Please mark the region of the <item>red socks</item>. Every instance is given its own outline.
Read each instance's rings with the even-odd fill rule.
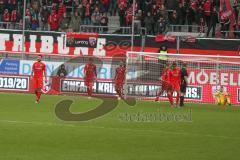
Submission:
[[[173,95],[172,94],[168,94],[168,98],[171,105],[173,105]]]
[[[176,100],[176,104],[178,105],[179,104],[180,94],[181,93],[177,93]]]
[[[123,99],[122,93],[121,89],[116,89],[116,93],[119,94],[117,95]]]
[[[41,97],[42,92],[41,91],[39,92],[34,93],[36,94],[37,101],[39,101]]]
[[[88,87],[87,90],[88,96],[92,96],[92,88]]]

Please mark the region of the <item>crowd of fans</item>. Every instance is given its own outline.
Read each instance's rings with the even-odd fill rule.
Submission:
[[[136,0],[136,4],[133,4],[133,0],[40,0],[27,0],[27,6],[25,16],[25,28],[31,30],[39,30],[64,31],[62,32],[71,31],[78,32],[81,26],[79,25],[108,26],[109,16],[119,16],[119,21],[120,27],[128,27],[132,25],[133,19],[133,5],[135,5],[135,18],[134,22],[137,31],[142,27],[145,27],[147,34],[153,34],[165,33],[169,29],[169,25],[172,26],[171,30],[176,31],[180,31],[183,29],[182,25],[188,25],[187,31],[192,32],[193,27],[197,26],[197,32],[205,32],[207,36],[215,37],[216,33],[216,27],[220,26],[222,37],[228,36],[227,32],[231,30],[231,23],[234,31],[240,31],[239,15],[240,5],[240,0],[235,0],[234,7],[235,20],[233,23],[229,16],[220,13],[219,6],[219,0]],[[3,28],[9,27],[10,28],[21,28],[23,23],[23,0],[0,0],[0,21]],[[240,37],[239,32],[234,32],[235,37]]]

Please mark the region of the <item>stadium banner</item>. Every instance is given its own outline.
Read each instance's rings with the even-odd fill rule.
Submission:
[[[74,63],[70,63],[56,62],[44,61],[44,62],[46,65],[46,72],[47,76],[56,76],[58,70],[61,64],[65,64],[65,67],[68,74],[67,73],[67,77],[72,78],[83,78],[83,74],[84,66],[85,64]],[[111,64],[104,64],[97,68],[98,76],[99,79],[112,79],[115,75],[115,71]],[[35,61],[27,60],[20,60],[19,73],[21,75],[31,75],[32,70],[32,66]],[[127,74],[130,75],[132,78],[132,74],[131,72]]]
[[[212,69],[190,69],[188,70],[189,74],[189,85],[192,86],[187,89],[186,97],[190,100],[194,101],[198,101],[208,103],[214,102],[214,97],[216,90],[219,86],[224,86],[227,92],[231,95],[233,103],[239,103],[240,74],[238,71],[229,69],[230,70],[221,70],[221,69],[217,71]],[[115,90],[112,81],[115,75],[115,67],[110,64],[104,64],[97,67],[98,79],[98,83],[95,84],[96,89],[96,93],[110,95],[115,94]],[[63,90],[62,83],[60,85],[60,80],[56,77],[56,73],[58,70],[60,65],[64,63],[60,62],[53,62],[45,61],[46,66],[47,76],[50,77],[47,84],[43,85],[46,87],[42,90],[49,94],[58,94],[62,92],[69,94],[77,94],[74,90],[72,91],[67,89]],[[128,93],[133,96],[154,97],[159,87],[157,80],[153,83],[144,82],[140,82],[137,84],[128,84]],[[68,74],[66,80],[70,79],[74,79],[74,81],[66,81],[66,84],[72,82],[75,87],[75,80],[81,80],[78,84],[83,87],[84,83],[82,82],[84,64],[76,63],[66,63],[66,69]],[[13,60],[12,64],[19,63],[19,72],[9,72],[13,75],[20,75],[28,77],[31,75],[32,67],[34,61],[28,60],[23,60],[15,61]],[[1,86],[6,86],[13,85],[14,80],[10,79],[2,79]],[[137,71],[133,71],[127,73],[128,79],[137,79]],[[18,91],[17,88],[10,87],[11,90],[15,90]],[[85,89],[79,90],[85,94]],[[24,87],[19,89],[26,91]],[[30,86],[30,91],[33,91],[31,85]],[[5,87],[1,89],[6,89],[10,90]],[[28,80],[27,82],[27,86],[29,85]],[[27,81],[24,80],[23,79],[24,83]],[[8,65],[11,66],[16,66],[14,65]],[[6,83],[9,81],[10,84]],[[106,90],[106,92],[103,91]]]
[[[201,77],[202,71],[195,70],[190,72],[190,83],[187,89],[185,97],[187,102],[210,103],[215,103],[215,97],[216,89],[219,86],[215,84],[216,76],[215,78],[216,73],[213,71],[206,71],[205,77]],[[44,86],[42,90],[43,94],[48,94],[61,95],[59,94],[68,95],[86,95],[86,88],[84,84],[84,80],[81,78],[60,78],[56,76],[48,77],[47,82],[44,82]],[[28,76],[20,76],[0,75],[0,92],[23,92],[34,93],[33,79]],[[145,83],[137,82],[139,83],[132,83],[128,84],[127,90],[128,96],[141,97],[141,99],[152,100],[156,97],[157,92],[160,88],[159,84],[155,83],[150,85]],[[231,95],[231,100],[232,104],[240,104],[240,75],[236,75],[235,73],[226,73],[222,72],[220,76],[223,78],[222,82],[219,84],[225,84],[224,87],[227,92]],[[116,96],[115,87],[114,82],[110,80],[98,80],[94,83],[93,90],[95,96]],[[167,100],[165,92],[160,99],[164,101]],[[176,96],[176,93],[173,94]]]
[[[58,32],[51,32],[25,31],[25,44],[24,49],[26,54],[35,54],[63,56],[99,56],[112,57],[115,55],[126,55],[126,51],[130,51],[131,47],[131,35],[119,35],[103,34],[105,35],[97,34],[89,35],[78,38],[76,38],[76,42],[70,45],[69,42],[71,43],[71,38],[67,38],[67,34]],[[229,40],[225,40],[205,38],[198,38],[196,43],[190,43],[182,41],[180,43],[180,53],[185,54],[205,54],[220,55],[239,56],[239,47],[240,41],[239,39]],[[22,48],[22,42],[23,40],[22,31],[18,30],[0,30],[0,53],[8,53],[21,54]],[[168,41],[156,41],[156,36],[146,36],[144,52],[158,52],[160,47],[163,45],[167,46],[169,52],[174,53],[176,52],[176,42]],[[141,51],[142,36],[136,35],[134,38],[134,44],[133,51]]]
[[[233,5],[234,7],[234,0],[220,0],[220,14],[221,18],[228,17],[232,20],[230,21],[233,22],[235,21],[234,12]]]
[[[17,92],[28,92],[29,90],[29,77],[21,76],[16,76],[4,75],[0,75],[0,91],[4,91]]]
[[[135,83],[137,84],[131,83],[133,84],[129,84],[127,90],[128,96],[134,96],[151,98],[155,98],[158,90],[159,90],[160,86],[156,84],[151,85],[143,84]],[[85,85],[84,84],[84,80],[82,79],[70,79],[66,78],[68,79],[61,79],[60,86],[60,92],[63,93],[80,94],[87,93],[87,89]],[[114,95],[116,94],[114,82],[110,81],[96,81],[93,86],[93,90],[95,94]],[[187,89],[186,95],[186,99],[191,100],[202,100],[202,87],[190,86]],[[165,93],[162,97],[162,98],[166,98],[167,96]]]
[[[19,70],[20,62],[19,60],[15,60],[5,59],[0,59],[0,74],[19,74]]]
[[[66,43],[67,47],[82,47],[95,48],[97,47],[97,43],[98,35],[97,33],[82,33],[84,32],[78,33],[74,32],[70,32],[66,34],[67,38],[67,42]]]

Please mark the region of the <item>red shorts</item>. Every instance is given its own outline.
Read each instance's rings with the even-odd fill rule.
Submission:
[[[34,89],[42,89],[43,87],[43,78],[42,77],[38,78],[39,77],[35,77],[33,78],[34,84]]]
[[[178,83],[172,83],[173,89],[173,91],[180,91],[180,84]]]
[[[122,89],[123,87],[123,82],[115,81],[115,89]]]
[[[167,91],[172,91],[173,89],[173,87],[171,83],[166,81],[162,81],[162,90]]]
[[[90,87],[92,87],[94,83],[93,80],[94,79],[85,79],[85,86]]]

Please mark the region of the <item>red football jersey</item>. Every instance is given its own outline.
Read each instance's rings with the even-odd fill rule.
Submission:
[[[171,80],[172,83],[180,83],[181,77],[180,73],[180,69],[178,68],[174,68],[176,69],[172,69],[171,72],[172,77]]]
[[[118,82],[123,82],[125,78],[125,74],[126,68],[124,67],[120,67],[116,68],[116,75],[115,80]]]
[[[170,82],[172,78],[172,73],[170,69],[165,68],[164,70],[163,68],[162,80],[165,81]]]
[[[46,69],[46,65],[44,63],[40,62],[35,62],[32,67],[32,69],[34,73],[34,78],[42,78],[43,77],[43,73],[45,73]]]
[[[84,68],[85,78],[89,79],[93,79],[96,75],[96,65],[92,64],[88,63],[90,64],[86,64]]]

